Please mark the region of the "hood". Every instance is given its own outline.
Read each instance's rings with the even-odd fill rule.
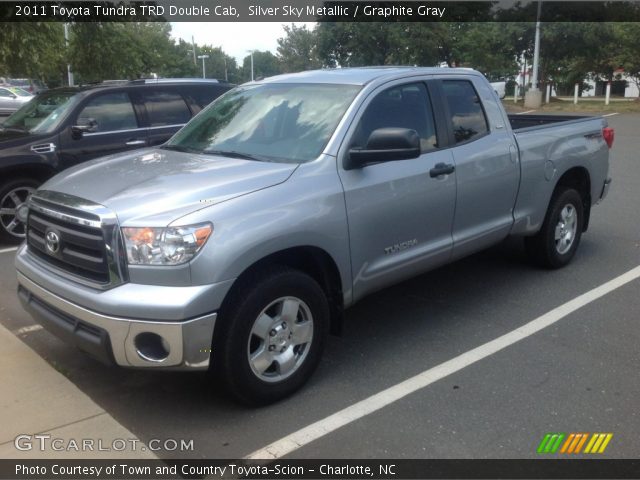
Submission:
[[[24,145],[36,141],[40,138],[45,138],[47,135],[35,135],[26,130],[14,129],[2,129],[0,124],[0,156],[3,149]]]
[[[121,224],[144,226],[163,226],[193,211],[284,182],[299,165],[245,160],[219,156],[194,154],[158,149],[146,149],[124,154],[113,155],[94,160],[69,169],[54,177],[43,185],[40,189],[65,193],[103,205],[116,213]]]

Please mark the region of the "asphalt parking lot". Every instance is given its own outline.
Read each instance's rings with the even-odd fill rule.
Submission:
[[[196,458],[237,458],[246,456],[292,433],[509,332],[640,265],[640,139],[640,115],[622,114],[607,118],[616,135],[611,162],[612,187],[607,201],[593,209],[590,227],[571,266],[557,271],[539,270],[526,261],[521,243],[514,240],[371,296],[349,310],[343,336],[330,338],[321,366],[306,387],[291,398],[269,407],[249,409],[230,402],[205,375],[125,370],[106,367],[67,346],[42,329],[29,329],[34,323],[17,302],[12,250],[0,253],[0,321],[141,440],[156,438],[193,439],[195,450],[178,456]],[[292,451],[289,458],[533,458],[542,437],[548,432],[613,432],[613,439],[603,456],[609,458],[638,458],[640,454],[640,415],[638,411],[640,350],[640,279],[635,279],[561,318],[551,326]]]

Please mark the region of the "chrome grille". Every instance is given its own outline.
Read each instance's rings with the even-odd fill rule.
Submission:
[[[126,267],[119,230],[115,216],[104,207],[69,195],[47,191],[39,191],[30,198],[27,226],[27,241],[29,253],[62,275],[71,276],[74,280],[101,289],[109,288],[127,281]]]
[[[43,260],[51,263],[58,267],[71,273],[101,283],[107,283],[109,279],[108,268],[105,253],[105,245],[102,230],[91,227],[76,225],[36,211],[30,211],[28,218],[28,227],[27,240],[34,253]],[[46,245],[46,238],[47,232],[54,232],[59,238],[59,244],[57,252],[53,253],[49,252]]]

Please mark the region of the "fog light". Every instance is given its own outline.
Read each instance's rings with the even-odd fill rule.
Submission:
[[[170,347],[168,343],[164,338],[157,334],[149,332],[145,332],[137,335],[134,340],[134,344],[136,348],[136,352],[142,359],[153,362],[163,362],[169,355],[170,351]]]

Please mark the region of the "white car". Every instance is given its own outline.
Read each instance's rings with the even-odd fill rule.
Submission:
[[[503,82],[491,82],[491,86],[495,91],[500,99],[504,98],[506,94],[506,82],[502,81]]]
[[[0,115],[7,115],[14,112],[31,99],[34,96],[21,88],[9,86],[0,86]]]

